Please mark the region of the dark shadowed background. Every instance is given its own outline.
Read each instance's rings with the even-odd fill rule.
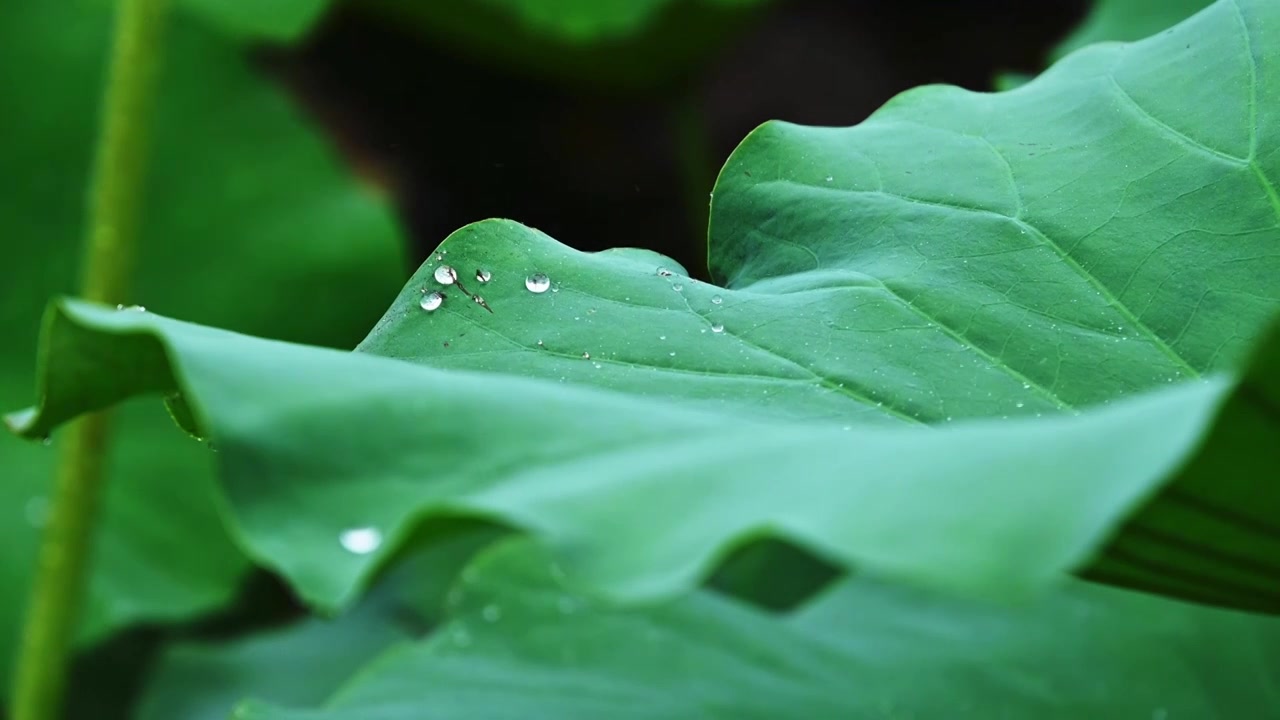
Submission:
[[[352,164],[393,194],[412,239],[414,267],[449,233],[467,223],[491,217],[515,218],[584,251],[621,246],[647,247],[679,260],[694,274],[705,277],[705,210],[714,175],[733,148],[757,125],[773,118],[804,124],[855,125],[898,92],[926,83],[948,83],[979,91],[990,90],[997,72],[1036,72],[1044,67],[1050,49],[1079,22],[1088,6],[1086,0],[863,0],[781,0],[743,8],[709,9],[699,4],[675,3],[634,37],[556,46],[500,15],[488,19],[506,25],[509,44],[491,48],[458,40],[459,32],[445,23],[374,3],[338,6],[299,49],[262,51],[263,65],[289,85],[337,139]],[[711,48],[705,43],[708,23],[717,28]]]

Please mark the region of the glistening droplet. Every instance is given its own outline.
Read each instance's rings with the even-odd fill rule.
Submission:
[[[583,352],[582,356],[580,356],[584,359],[590,359],[590,357],[591,357],[589,352]]]
[[[718,305],[722,303],[723,301],[722,297],[718,295],[714,295],[711,299],[712,304]]]
[[[675,283],[672,285],[672,289],[678,292],[682,291],[683,289],[683,285],[679,283]]]
[[[381,531],[373,527],[366,526],[344,530],[339,537],[339,541],[343,548],[352,553],[360,555],[368,554],[378,549],[382,543],[383,537]]]
[[[476,274],[476,279],[479,283],[483,284],[489,282],[491,278],[491,274],[488,270],[477,269]]]
[[[445,296],[443,293],[433,291],[424,295],[420,302],[420,306],[424,311],[431,312],[437,309],[441,306]]]
[[[456,281],[457,277],[456,273],[452,267],[445,265],[441,265],[434,270],[434,277],[437,282],[444,285],[451,285]]]
[[[724,329],[724,325],[716,323],[711,326],[711,331],[714,333],[722,333]]]
[[[543,273],[536,273],[527,277],[525,281],[526,288],[531,292],[538,294],[546,292],[550,287],[551,283],[549,277]]]
[[[657,270],[657,274],[663,277],[667,277],[672,275],[671,271],[664,267],[658,267]]]

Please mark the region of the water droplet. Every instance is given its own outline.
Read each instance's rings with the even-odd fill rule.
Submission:
[[[456,273],[452,267],[445,265],[441,265],[434,270],[434,277],[437,282],[444,285],[451,285],[456,281],[457,277]]]
[[[669,356],[674,357],[676,354],[676,352],[672,351],[673,352],[669,352]]]
[[[724,330],[724,326],[718,323],[712,325],[710,329],[714,333],[722,333]]]
[[[489,282],[491,278],[491,274],[488,270],[477,269],[475,277],[477,281],[482,284]]]
[[[1019,401],[1014,405],[1018,408],[1020,408],[1024,407],[1024,402]]]
[[[420,302],[420,306],[424,311],[431,312],[437,309],[442,305],[445,295],[440,292],[431,292],[424,295]]]
[[[825,178],[825,181],[829,183],[833,181],[833,176],[830,176],[830,175]]]
[[[553,285],[551,288],[551,292],[553,293],[557,293],[561,290],[560,289],[558,285]]]
[[[659,338],[660,340],[664,340],[665,341],[667,339],[665,335],[661,335]]]
[[[525,281],[526,288],[531,292],[539,294],[547,291],[550,287],[550,281],[547,275],[542,273],[536,273],[527,277]]]
[[[1024,382],[1022,385],[1023,389],[1030,389],[1031,387],[1030,383]]]
[[[671,276],[673,273],[665,267],[658,267],[657,270],[657,275],[664,277]]]
[[[25,503],[24,510],[25,517],[29,525],[36,528],[43,527],[47,521],[49,513],[49,506],[48,499],[43,496],[33,496]]]
[[[678,292],[682,291],[683,289],[683,285],[679,283],[673,283],[672,288],[674,290]]]
[[[364,555],[373,552],[379,548],[383,539],[381,531],[376,528],[367,526],[344,530],[339,537],[339,541],[343,548],[355,554]]]
[[[537,346],[542,347],[544,347],[544,344],[542,340],[540,338],[537,342]]]
[[[485,621],[491,623],[496,622],[502,618],[502,610],[496,604],[488,604],[482,610],[482,616]]]
[[[47,447],[53,445],[53,440],[51,435],[47,435],[40,439],[41,444]]]
[[[722,297],[718,295],[714,295],[711,299],[712,304],[719,305],[723,302]]]
[[[581,357],[584,359],[590,359],[590,353],[584,351]]]
[[[139,305],[132,305],[126,306],[119,303],[116,307],[117,311],[125,311],[142,312],[146,312],[146,307]]]
[[[593,366],[597,369],[601,369],[602,368],[602,364],[598,362],[593,362]]]

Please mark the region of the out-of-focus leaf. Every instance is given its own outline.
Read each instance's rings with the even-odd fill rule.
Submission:
[[[222,720],[230,716],[236,702],[248,696],[294,706],[318,706],[372,657],[393,643],[416,638],[441,621],[446,605],[446,594],[463,565],[480,549],[497,537],[497,527],[475,527],[450,534],[436,542],[415,544],[415,551],[395,560],[392,568],[380,578],[377,586],[352,610],[332,619],[308,618],[283,628],[224,641],[179,641],[168,648],[151,673],[135,720]]]
[[[415,718],[613,718],[666,720],[673,717],[741,719],[888,717],[1122,719],[1133,718],[1276,717],[1280,676],[1280,620],[1213,610],[1073,581],[1027,606],[1010,609],[967,603],[863,579],[844,581],[795,617],[783,620],[704,593],[649,609],[621,609],[561,588],[545,556],[510,544],[482,559],[458,591],[455,620],[427,641],[392,650],[353,679],[322,710],[288,711],[252,702],[235,716],[247,720],[395,720]]]
[[[296,40],[311,28],[331,3],[331,0],[179,0],[182,6],[231,37],[246,40],[265,40],[277,42],[288,42]]]
[[[646,91],[687,82],[691,68],[706,60],[757,16],[756,9],[764,6],[764,0],[516,0],[469,0],[447,3],[426,3],[413,0],[365,0],[352,6],[391,19],[400,27],[416,30],[436,44],[480,64],[533,75],[556,82],[587,87],[610,95]]]
[[[355,185],[284,97],[252,72],[242,51],[174,13],[160,86],[136,302],[177,316],[266,335],[327,344],[350,344],[377,313],[383,293],[399,284],[400,253],[395,225],[383,203]],[[6,404],[29,401],[40,318],[47,298],[75,289],[86,181],[92,154],[109,22],[109,5],[92,2],[70,3],[0,2],[0,168],[0,224],[5,238],[0,289],[0,401]],[[223,528],[205,447],[173,433],[171,422],[154,402],[122,408],[111,458],[104,520],[97,537],[93,577],[81,638],[88,641],[130,622],[182,619],[225,602],[234,592],[247,563]],[[47,502],[54,450],[0,436],[0,505],[5,513],[0,529],[0,677],[7,677]]]

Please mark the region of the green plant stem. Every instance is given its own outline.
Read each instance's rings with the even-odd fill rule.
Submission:
[[[79,619],[101,489],[110,428],[107,415],[99,413],[70,424],[60,440],[50,516],[40,548],[36,574],[18,658],[11,716],[13,720],[53,720],[59,714],[72,640]],[[134,261],[137,223],[148,138],[147,120],[149,116],[168,0],[119,0],[89,207],[81,295],[86,299],[107,303],[127,302]]]

